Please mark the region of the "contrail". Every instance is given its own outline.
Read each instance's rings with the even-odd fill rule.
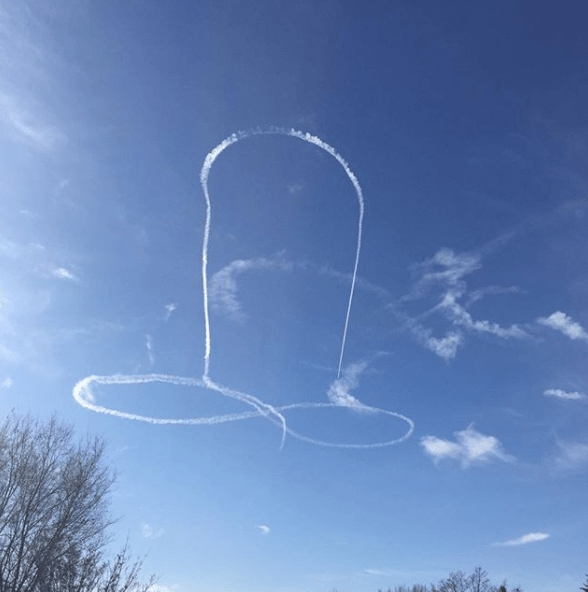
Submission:
[[[348,449],[367,449],[388,446],[402,442],[409,438],[414,432],[414,424],[411,419],[398,413],[365,405],[354,399],[356,403],[353,407],[336,402],[326,403],[299,403],[275,407],[250,394],[231,389],[214,381],[210,376],[211,344],[211,331],[208,274],[208,253],[211,228],[212,208],[208,185],[209,174],[217,158],[232,144],[258,135],[280,135],[296,138],[316,146],[328,153],[341,165],[354,187],[358,199],[359,210],[355,256],[338,364],[337,379],[331,387],[341,390],[341,373],[345,350],[351,310],[357,279],[362,240],[364,209],[364,200],[361,186],[348,164],[334,148],[318,137],[292,129],[269,127],[234,133],[219,144],[206,156],[200,174],[200,181],[206,205],[205,223],[202,247],[201,268],[205,334],[205,350],[203,362],[203,373],[201,379],[162,374],[89,376],[76,383],[72,393],[76,402],[88,410],[121,418],[161,425],[211,425],[259,417],[265,417],[280,426],[282,431],[281,446],[284,445],[286,434],[315,445]],[[254,410],[238,413],[192,418],[158,418],[120,411],[96,404],[96,398],[92,388],[95,385],[107,385],[144,384],[153,382],[208,389],[248,405]],[[389,441],[361,444],[349,444],[323,441],[305,436],[288,428],[283,412],[295,409],[312,409],[339,408],[343,406],[362,413],[368,412],[401,419],[408,424],[408,429],[403,436]]]
[[[201,170],[200,180],[206,203],[206,217],[202,253],[202,276],[204,301],[205,339],[204,376],[208,376],[210,367],[211,343],[209,312],[207,271],[208,257],[208,249],[211,224],[211,203],[208,186],[208,178],[211,170],[217,158],[230,146],[242,140],[261,135],[279,135],[293,137],[314,145],[325,151],[337,160],[353,185],[357,196],[359,209],[355,258],[342,338],[338,367],[337,378],[340,377],[346,343],[352,304],[357,277],[362,243],[363,223],[365,205],[362,190],[357,178],[344,158],[331,146],[316,136],[292,129],[269,127],[234,133],[219,144],[207,155]]]
[[[259,417],[267,417],[282,427],[282,444],[285,433],[299,440],[319,446],[344,449],[370,449],[384,447],[400,443],[410,438],[414,431],[414,422],[409,418],[398,413],[362,404],[360,411],[366,413],[379,414],[397,418],[406,422],[409,426],[407,432],[399,438],[381,442],[356,444],[329,442],[309,437],[294,431],[281,421],[283,411],[298,409],[324,409],[331,408],[342,409],[341,405],[330,403],[298,403],[276,407],[261,403],[259,407],[266,407],[267,411],[260,410],[204,417],[186,418],[159,418],[120,411],[95,404],[91,385],[110,385],[143,384],[153,382],[169,383],[179,386],[210,388],[226,396],[228,392],[236,392],[219,385],[209,386],[199,379],[160,374],[150,374],[148,375],[113,375],[103,376],[91,375],[79,381],[73,388],[73,398],[82,406],[88,410],[121,418],[144,422],[156,425],[214,425]],[[251,397],[243,392],[237,395]]]

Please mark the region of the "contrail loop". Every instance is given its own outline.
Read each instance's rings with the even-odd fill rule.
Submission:
[[[209,174],[217,158],[230,146],[242,140],[261,135],[280,135],[297,138],[320,148],[335,158],[342,167],[353,185],[356,192],[359,206],[356,251],[339,357],[337,380],[340,378],[346,343],[352,304],[356,285],[362,240],[364,209],[364,200],[361,186],[348,164],[336,150],[318,137],[292,129],[269,127],[234,133],[219,144],[206,156],[200,174],[200,181],[206,204],[206,213],[203,239],[201,272],[205,329],[205,352],[203,362],[203,373],[201,379],[164,374],[89,376],[76,383],[71,392],[75,401],[88,410],[121,418],[161,425],[213,425],[258,417],[264,417],[279,425],[282,431],[281,446],[284,445],[286,434],[315,445],[348,449],[367,449],[388,446],[402,442],[409,438],[414,432],[414,424],[411,419],[398,413],[355,402],[360,406],[352,410],[384,415],[400,419],[408,424],[408,429],[403,436],[389,441],[363,444],[348,444],[323,441],[299,434],[288,427],[283,412],[295,409],[311,409],[342,408],[338,403],[298,403],[275,407],[252,395],[226,387],[212,380],[210,376],[211,344],[211,327],[209,309],[209,291],[207,271],[212,212],[208,183]],[[166,383],[181,386],[203,388],[254,407],[251,411],[206,417],[184,418],[158,418],[115,410],[95,403],[95,396],[92,389],[93,385],[107,385],[144,384],[153,382]]]
[[[342,167],[354,187],[357,196],[359,208],[355,257],[350,290],[343,332],[338,366],[337,379],[340,376],[346,343],[352,304],[358,271],[362,240],[364,211],[365,207],[362,189],[357,178],[344,158],[331,146],[316,136],[296,130],[276,127],[258,128],[247,131],[237,132],[228,137],[212,150],[206,157],[200,173],[200,180],[206,204],[206,217],[202,253],[202,275],[204,302],[205,338],[204,377],[208,376],[210,368],[211,338],[209,311],[207,268],[208,262],[208,251],[211,223],[211,202],[208,187],[208,177],[213,166],[218,157],[230,146],[242,140],[261,135],[281,135],[297,138],[320,148],[335,158]]]
[[[341,406],[331,403],[298,403],[275,407],[268,406],[274,411],[271,415],[260,410],[204,417],[186,418],[159,418],[119,411],[95,404],[92,389],[93,384],[104,385],[143,384],[153,382],[171,383],[179,386],[200,387],[206,388],[205,383],[199,379],[160,374],[151,374],[147,375],[113,375],[103,376],[91,375],[81,380],[74,386],[73,397],[80,405],[89,410],[125,419],[144,422],[156,425],[213,425],[265,416],[281,426],[283,431],[296,439],[319,446],[346,449],[368,449],[385,447],[405,441],[414,433],[414,424],[411,419],[398,413],[365,405],[360,408],[362,412],[385,415],[403,420],[408,424],[409,428],[404,435],[396,439],[380,442],[361,444],[355,444],[331,442],[311,438],[293,430],[282,423],[283,412],[296,409],[325,409],[332,408],[341,409]],[[230,389],[221,388],[213,389],[224,395]]]

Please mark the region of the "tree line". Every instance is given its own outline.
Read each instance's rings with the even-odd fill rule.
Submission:
[[[54,417],[46,422],[39,422],[29,416],[21,417],[12,413],[0,427],[0,592],[149,592],[155,581],[153,575],[144,581],[141,577],[142,561],[132,558],[127,543],[115,554],[108,553],[111,541],[110,530],[114,523],[109,511],[110,493],[114,480],[114,472],[105,464],[104,455],[105,442],[100,438],[75,439],[72,427],[61,423]],[[419,584],[389,588],[385,592],[522,592],[520,587],[508,588],[506,580],[497,586],[491,582],[486,571],[478,566],[469,576],[461,571],[451,573],[448,577],[428,586]],[[579,588],[583,592],[588,592],[588,574],[586,583]]]
[[[53,419],[44,423],[11,414],[0,428],[0,592],[147,592],[155,580],[140,581],[141,560],[131,558],[127,544],[116,553],[109,555],[110,529],[114,522],[109,513],[109,494],[114,481],[114,474],[104,463],[104,441],[98,438],[75,441],[72,428]]]

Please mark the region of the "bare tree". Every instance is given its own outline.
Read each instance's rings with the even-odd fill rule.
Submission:
[[[436,585],[430,585],[431,592],[508,592],[506,581],[497,587],[491,583],[487,572],[480,567],[476,567],[472,573],[468,576],[462,571],[452,573],[446,578],[442,580]],[[512,589],[512,592],[522,592],[519,587]]]
[[[0,428],[0,592],[125,592],[146,591],[153,581],[145,585],[139,583],[140,561],[131,562],[126,545],[117,556],[109,560],[105,555],[109,537],[107,531],[113,522],[108,511],[110,490],[114,480],[112,472],[103,463],[104,442],[98,438],[75,443],[72,428],[59,423],[55,418],[45,423],[36,422],[29,417],[10,416]]]
[[[470,585],[470,579],[463,571],[451,572],[448,577],[440,581],[437,586],[432,586],[432,592],[471,592],[469,587]]]

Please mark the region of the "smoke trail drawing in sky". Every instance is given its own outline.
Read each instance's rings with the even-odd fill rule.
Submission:
[[[201,379],[164,374],[89,376],[79,381],[73,388],[73,398],[86,409],[116,417],[157,424],[212,425],[257,417],[265,417],[278,425],[281,429],[283,446],[287,434],[308,443],[339,448],[373,448],[393,445],[408,439],[414,431],[414,423],[408,417],[392,411],[366,405],[349,393],[357,386],[358,376],[365,368],[366,362],[357,362],[344,369],[343,364],[361,251],[364,213],[364,199],[362,190],[357,178],[343,157],[331,146],[318,137],[292,129],[269,127],[234,133],[219,144],[206,156],[200,174],[200,181],[206,205],[205,221],[201,260],[201,272],[204,320],[204,347],[203,371]],[[208,183],[210,172],[219,156],[229,147],[241,141],[260,135],[280,135],[294,138],[316,146],[334,158],[344,170],[356,193],[358,204],[358,214],[356,248],[338,359],[337,374],[328,391],[329,402],[311,402],[274,406],[253,395],[229,388],[213,380],[210,375],[210,365],[213,348],[211,330],[208,270],[208,259],[213,210]],[[93,385],[106,385],[115,386],[145,384],[154,382],[206,389],[248,405],[252,409],[239,413],[190,418],[159,418],[125,412],[99,405],[93,390]],[[352,444],[337,442],[327,442],[306,436],[293,430],[286,423],[285,412],[296,409],[316,410],[327,408],[346,408],[358,413],[379,414],[403,420],[409,427],[402,437],[380,442],[361,444]]]

